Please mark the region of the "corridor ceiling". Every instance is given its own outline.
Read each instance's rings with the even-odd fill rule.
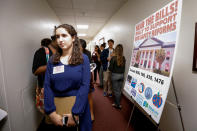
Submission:
[[[64,23],[73,25],[78,32],[78,34],[87,34],[87,36],[81,37],[79,38],[83,38],[89,41],[93,39],[93,38],[102,28],[113,15],[116,12],[120,9],[122,5],[128,1],[129,0],[47,0],[48,4],[52,8],[62,24]],[[78,29],[77,30],[76,25],[87,25],[90,27],[87,29]]]

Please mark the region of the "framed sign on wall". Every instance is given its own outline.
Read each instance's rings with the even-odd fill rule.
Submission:
[[[194,42],[194,46],[193,59],[193,65],[192,69],[193,71],[197,71],[197,23],[195,23],[195,33]]]
[[[103,36],[100,40],[99,38],[99,45],[103,44],[105,42],[105,38]]]

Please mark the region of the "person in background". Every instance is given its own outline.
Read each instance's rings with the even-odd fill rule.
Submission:
[[[95,45],[95,48],[93,53],[92,54],[92,62],[96,64],[96,69],[94,71],[94,83],[96,83],[97,79],[97,74],[100,70],[100,64],[101,66],[100,61],[100,54],[101,52],[98,45]]]
[[[82,52],[88,56],[90,63],[91,61],[91,52],[90,51],[86,49],[86,45],[87,45],[85,40],[83,39],[79,39],[82,49]]]
[[[37,80],[36,95],[36,106],[39,111],[43,114],[44,114],[44,104],[43,100],[44,94],[43,95],[44,91],[43,85],[45,76],[46,68],[49,57],[56,53],[56,50],[57,46],[55,42],[55,37],[53,36],[51,36],[51,39],[47,38],[42,39],[41,42],[41,48],[40,48],[35,52],[33,61],[32,70],[33,74],[37,76]],[[38,127],[37,129],[38,131],[42,130],[43,125],[45,120],[45,116],[42,121]]]
[[[90,107],[91,116],[91,120],[94,121],[94,116],[93,105],[93,101],[92,94],[94,90],[93,77],[92,72],[91,75],[90,90],[88,95],[88,99]],[[82,49],[82,52],[88,56],[90,63],[91,61],[91,52],[86,49],[86,41],[84,39],[80,39],[79,38]]]
[[[32,70],[33,74],[37,76],[38,78],[38,84],[40,88],[43,88],[44,77],[45,75],[46,67],[47,63],[46,56],[45,48],[48,48],[49,52],[49,56],[52,56],[52,54],[55,54],[57,46],[55,42],[48,38],[45,38],[41,40],[41,48],[40,48],[35,52],[33,62]],[[53,36],[52,37],[53,39]]]
[[[113,50],[114,40],[110,39],[108,41],[108,46],[109,46],[106,50],[105,48],[101,54],[101,57],[100,58],[102,62],[103,70],[104,77],[103,81],[104,85],[104,91],[103,95],[105,96],[109,95],[107,96],[112,97],[112,91],[111,78],[111,74],[109,70],[108,71],[109,64],[109,60],[110,62],[112,55],[113,57]]]
[[[106,45],[105,41],[102,45],[103,45],[103,46],[105,50]]]
[[[125,68],[125,65],[126,61],[124,56],[123,55],[123,46],[120,44],[118,44],[115,49],[115,56],[112,57],[110,61],[109,70],[111,71],[112,89],[114,96],[114,103],[111,105],[114,106],[116,108],[121,109],[121,107],[122,107],[120,103],[121,97],[121,91],[123,84]]]
[[[103,87],[103,70],[102,61],[100,60],[100,61],[101,64],[99,73],[100,85],[99,85],[102,89]],[[101,54],[105,48],[105,43],[101,44],[100,46]]]
[[[44,100],[45,112],[49,117],[53,124],[53,126],[49,129],[58,130],[70,130],[74,128],[79,124],[79,131],[91,131],[92,126],[89,105],[88,100],[88,96],[90,80],[90,63],[88,57],[82,53],[80,49],[80,45],[77,33],[73,26],[66,24],[60,25],[54,30],[58,47],[56,54],[50,59],[47,65],[47,68],[45,76],[44,89],[45,87],[44,94]],[[68,120],[66,126],[63,126],[62,118],[63,117],[56,112],[56,107],[54,103],[54,97],[60,98],[63,97],[70,97],[68,98],[74,97],[76,98],[71,110],[71,114],[66,114]]]
[[[104,43],[100,45],[100,51],[102,52],[105,48],[106,43]]]

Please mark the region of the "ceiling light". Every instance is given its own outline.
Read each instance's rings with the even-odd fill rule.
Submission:
[[[88,34],[78,34],[78,36],[86,36]]]
[[[88,25],[77,25],[77,28],[80,29],[88,29]]]

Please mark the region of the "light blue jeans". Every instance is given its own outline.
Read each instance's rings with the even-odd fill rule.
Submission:
[[[123,72],[122,74],[116,73],[112,73],[111,77],[112,83],[112,89],[114,96],[114,104],[115,102],[116,106],[120,106],[121,95],[121,91],[123,84],[124,76]]]

